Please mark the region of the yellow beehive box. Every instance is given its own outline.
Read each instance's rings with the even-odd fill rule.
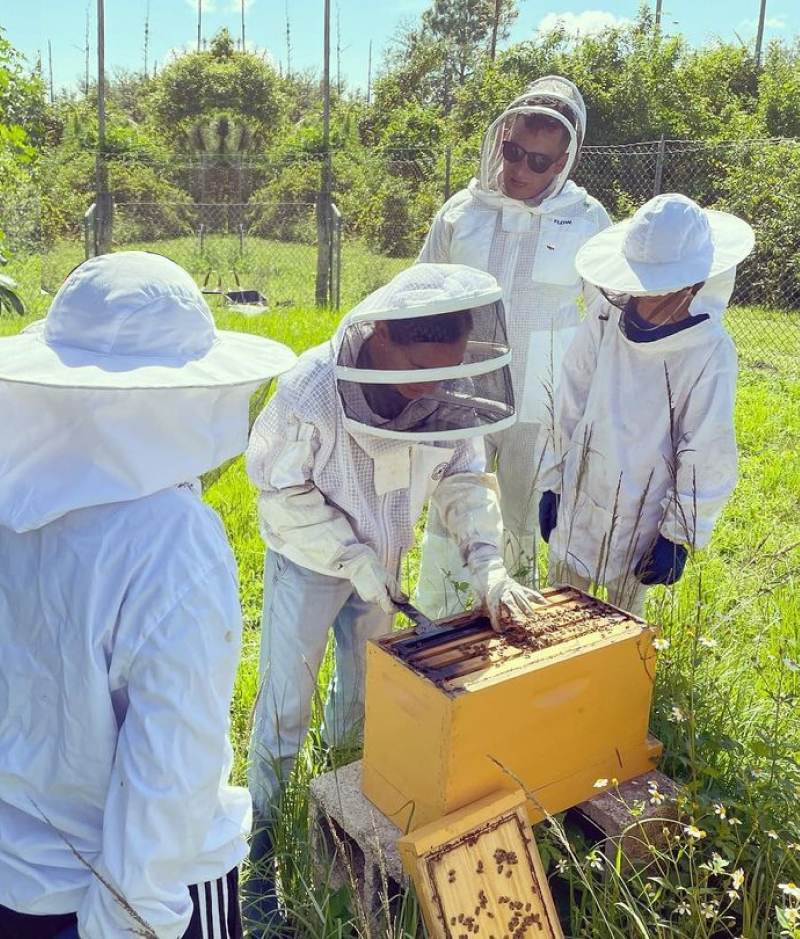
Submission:
[[[524,792],[517,790],[492,795],[401,838],[398,847],[404,867],[412,877],[429,936],[433,939],[527,939],[534,936],[544,939],[564,939],[526,813]]]
[[[562,587],[544,591],[549,603],[538,612],[534,631],[521,638],[492,633],[486,618],[472,613],[444,622],[428,634],[409,629],[369,642],[368,650],[363,792],[376,806],[405,832],[430,823],[496,791],[524,787],[533,799],[527,804],[531,822],[595,796],[598,778],[627,780],[653,769],[662,745],[648,733],[655,664],[655,628],[574,588]]]

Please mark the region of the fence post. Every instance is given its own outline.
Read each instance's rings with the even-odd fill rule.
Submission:
[[[84,240],[85,258],[88,259],[97,255],[96,207],[96,203],[93,203],[85,213],[83,218],[84,224]]]
[[[444,198],[445,202],[449,200],[450,196],[450,190],[452,147],[448,144],[445,149],[445,167],[444,190]]]
[[[95,234],[96,254],[104,254],[110,252],[113,239],[114,204],[113,195],[107,191],[101,191],[97,195],[95,218]]]
[[[665,138],[662,133],[659,143],[656,158],[656,165],[653,192],[653,196],[658,196],[661,192],[663,170],[665,155]]]
[[[330,258],[331,267],[330,272],[330,303],[332,307],[338,310],[340,306],[341,286],[341,269],[342,265],[341,250],[342,228],[342,217],[340,211],[335,203],[331,202],[331,220],[330,233],[331,237]]]
[[[330,288],[329,277],[331,266],[331,217],[330,209],[331,203],[330,192],[323,190],[317,194],[317,233],[318,249],[316,287],[315,298],[317,306],[325,306],[329,301]]]

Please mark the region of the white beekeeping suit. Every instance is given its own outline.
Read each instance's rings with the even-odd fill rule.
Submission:
[[[403,272],[356,307],[344,319],[332,341],[303,353],[296,368],[279,382],[275,396],[254,425],[247,461],[248,474],[259,489],[259,523],[267,546],[261,672],[263,687],[259,698],[250,755],[250,787],[257,810],[266,815],[282,774],[287,772],[306,736],[317,674],[332,626],[336,645],[336,678],[326,711],[325,732],[329,741],[342,740],[363,718],[365,641],[390,630],[401,560],[414,541],[414,527],[429,497],[439,506],[480,600],[492,610],[531,598],[508,579],[501,558],[502,527],[494,477],[487,474],[474,442],[487,431],[511,426],[515,418],[509,366],[510,357],[499,287],[491,275],[459,265],[419,264]],[[379,356],[386,351],[397,357],[395,369]]]
[[[549,538],[551,579],[583,585],[605,584],[613,603],[641,614],[647,584],[675,582],[641,578],[642,559],[659,537],[685,555],[683,546],[706,547],[715,523],[735,485],[737,476],[737,451],[733,420],[737,372],[736,348],[720,320],[734,283],[736,265],[753,249],[753,232],[745,222],[725,213],[702,209],[684,196],[667,193],[648,202],[630,219],[608,229],[587,244],[576,259],[580,272],[614,299],[588,317],[565,359],[557,400],[557,452],[547,458],[543,479],[545,489],[561,494],[556,526]],[[636,298],[668,297],[699,285],[686,317],[660,326],[644,327],[635,317]]]
[[[582,281],[575,268],[575,255],[582,245],[611,222],[602,205],[568,178],[578,157],[586,127],[586,107],[576,86],[564,78],[550,76],[534,82],[491,125],[484,139],[479,176],[444,205],[435,218],[418,261],[462,263],[493,273],[502,287],[512,351],[512,373],[519,420],[513,428],[486,437],[487,467],[496,465],[506,539],[505,558],[511,572],[527,568],[533,580],[537,537],[538,472],[546,439],[552,428],[552,396],[560,371],[562,358],[581,321],[581,305],[597,302],[597,292]],[[517,121],[538,113],[560,123],[570,136],[564,166],[538,198],[522,199],[509,195],[503,182],[504,146]],[[451,583],[467,580],[434,508],[428,516],[417,595],[420,606],[433,618],[457,611],[462,605]]]
[[[259,387],[297,362],[291,350],[265,338],[217,330],[206,302],[190,275],[169,259],[145,252],[120,252],[92,258],[70,273],[43,320],[0,342],[0,826],[0,905],[35,919],[76,912],[81,939],[128,939],[146,922],[161,939],[182,938],[199,914],[197,884],[227,890],[227,875],[246,855],[252,805],[245,789],[227,785],[234,755],[229,742],[230,703],[239,660],[242,626],[236,564],[221,520],[188,483],[245,450],[249,400]],[[22,924],[13,936],[32,935]]]

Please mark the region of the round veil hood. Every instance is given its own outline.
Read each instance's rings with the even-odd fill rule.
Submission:
[[[44,321],[36,323],[18,336],[0,339],[0,406],[4,423],[0,446],[0,524],[21,532],[39,527],[75,509],[140,498],[204,474],[245,450],[249,428],[248,407],[251,395],[265,383],[290,368],[297,359],[288,347],[261,337],[218,331],[202,294],[189,274],[169,259],[144,252],[121,252],[90,259],[73,271],[58,292]]]
[[[503,112],[490,126],[485,135],[482,149],[480,171],[477,188],[484,193],[505,194],[502,185],[502,171],[503,167],[502,146],[510,133],[515,120],[527,115],[540,114],[561,123],[569,135],[568,156],[564,168],[551,185],[548,199],[560,194],[577,162],[586,132],[586,107],[581,94],[576,85],[562,76],[546,76],[532,82]],[[570,119],[552,108],[556,103],[570,114]]]
[[[493,276],[462,264],[415,264],[358,304],[343,320],[334,339],[335,375],[346,428],[353,433],[410,441],[447,441],[481,435],[512,425],[516,418],[509,366],[511,358],[499,285]]]

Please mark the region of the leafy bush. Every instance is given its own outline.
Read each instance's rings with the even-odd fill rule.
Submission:
[[[731,211],[749,220],[756,230],[756,247],[754,253],[746,263],[747,277],[739,277],[739,301],[756,302],[784,308],[800,309],[800,141],[788,142],[769,147],[743,145],[729,162],[718,207]]]

